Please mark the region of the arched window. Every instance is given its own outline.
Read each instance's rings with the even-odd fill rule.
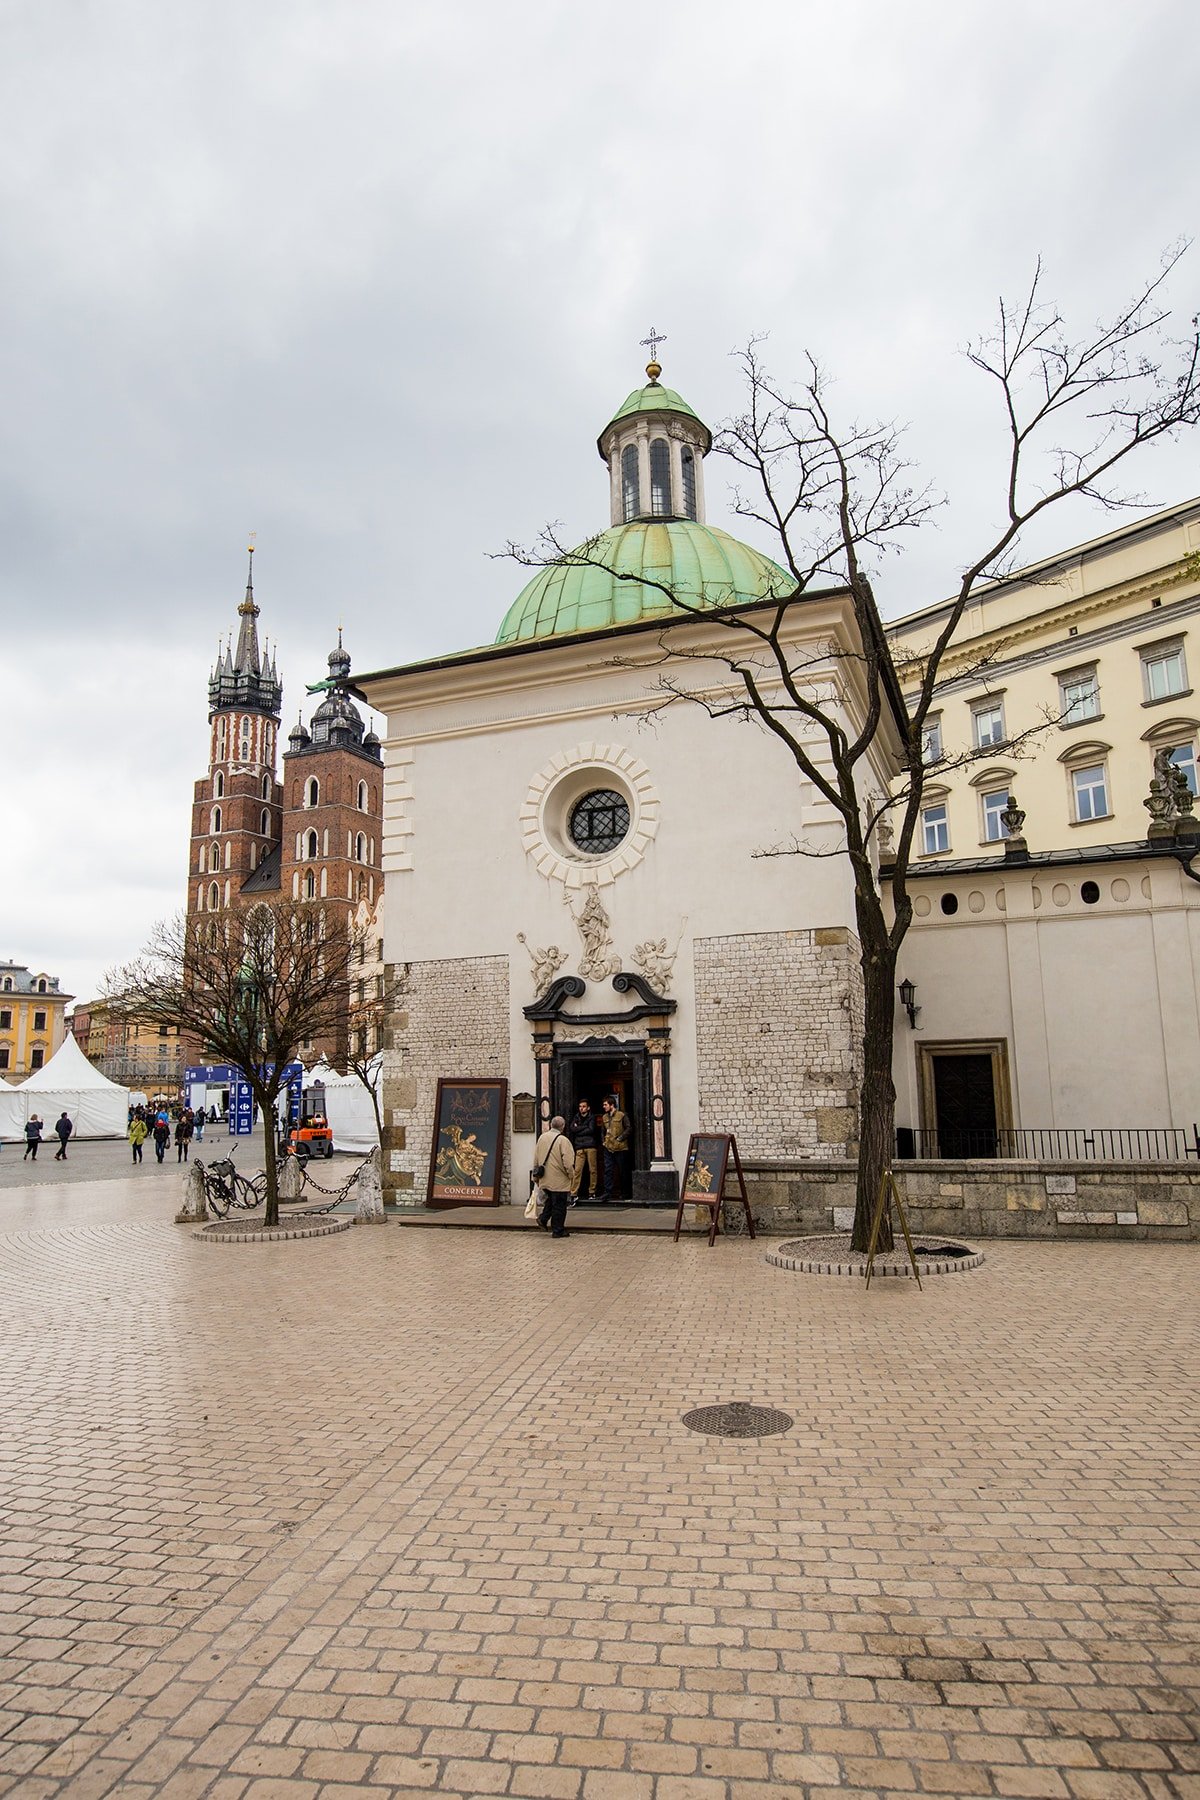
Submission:
[[[216,911],[219,907],[220,901],[219,888],[217,882],[212,882],[209,887],[208,900],[209,910]]]
[[[222,716],[217,722],[216,742],[218,759],[225,760],[227,744],[227,720]]]
[[[304,888],[305,899],[314,899],[316,892],[316,879],[314,871],[310,869],[305,873]]]
[[[628,444],[623,451],[621,463],[622,485],[622,509],[624,522],[629,522],[636,519],[640,511],[638,456],[636,445]]]
[[[650,443],[651,509],[653,515],[657,517],[671,516],[670,451],[666,439],[657,438]]]
[[[211,872],[215,872],[219,870],[221,865],[221,858],[220,845],[214,842],[210,847],[209,854],[209,868]]]
[[[313,809],[319,804],[320,794],[320,788],[318,779],[314,777],[309,779],[306,790],[305,806]]]
[[[306,850],[306,855],[311,859],[315,859],[319,854],[319,844],[317,831],[315,829],[309,831],[307,835]]]
[[[241,721],[239,750],[240,760],[244,763],[250,760],[250,744],[251,738],[249,718],[243,717]]]
[[[45,978],[39,978],[37,985],[37,991],[44,994],[47,990],[47,984]]]
[[[264,775],[262,779],[261,790],[262,797],[265,801],[270,799],[270,791],[271,781],[269,775]]]
[[[222,810],[220,806],[214,806],[212,810],[210,829],[213,834],[220,833],[222,829]]]
[[[357,789],[357,804],[358,810],[365,812],[368,808],[368,791],[366,781],[359,781]]]
[[[364,834],[360,833],[356,835],[355,844],[355,859],[360,862],[366,861],[366,842]]]
[[[695,464],[694,453],[690,446],[684,445],[681,452],[682,485],[683,489],[683,508],[685,516],[693,521],[697,519]]]
[[[260,835],[269,836],[269,814],[267,810],[263,809],[260,814]]]
[[[214,790],[214,797],[219,799],[223,797],[224,791],[224,777],[222,772],[218,771],[215,777]]]

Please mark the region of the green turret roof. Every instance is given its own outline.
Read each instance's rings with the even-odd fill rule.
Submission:
[[[604,427],[597,445],[603,458],[605,452],[599,447],[604,434],[618,421],[634,415],[661,412],[676,412],[696,420],[706,435],[705,452],[711,447],[711,431],[676,391],[662,385],[656,380],[651,380],[644,386],[632,392]]]
[[[770,559],[718,529],[687,520],[639,521],[612,528],[573,555],[589,557],[587,563],[567,560],[542,569],[524,589],[506,615],[496,638],[498,644],[537,640],[684,615],[693,607],[714,609],[792,592],[796,582]],[[676,595],[683,604],[675,604],[669,596]]]

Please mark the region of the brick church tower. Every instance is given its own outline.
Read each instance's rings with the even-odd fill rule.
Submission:
[[[253,597],[252,569],[241,606],[236,650],[226,647],[209,680],[210,773],[195,784],[187,904],[188,920],[280,896],[315,905],[322,935],[334,935],[381,896],[382,753],[378,737],[367,728],[350,695],[351,660],[340,638],[328,661],[329,675],[309,691],[324,695],[307,728],[301,717],[289,735],[281,782],[275,777],[283,688],[272,656],[259,649],[256,622],[260,613]],[[345,1043],[329,1041],[305,1047],[306,1062],[320,1053],[340,1062]]]
[[[252,552],[245,597],[239,607],[239,627],[236,651],[226,648],[209,679],[209,772],[194,788],[187,910],[189,917],[237,905],[245,881],[260,868],[279,839],[282,793],[275,776],[277,737],[281,714],[282,689],[273,658],[260,652],[256,623],[259,612],[252,593]]]

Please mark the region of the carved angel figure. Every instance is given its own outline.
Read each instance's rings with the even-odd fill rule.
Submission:
[[[518,941],[522,943],[530,956],[535,994],[540,996],[548,989],[566,959],[566,952],[554,944],[541,949],[536,949],[528,943],[524,933],[518,933]]]
[[[633,960],[649,985],[658,993],[666,993],[669,989],[678,947],[668,952],[666,938],[649,940],[635,947]]]

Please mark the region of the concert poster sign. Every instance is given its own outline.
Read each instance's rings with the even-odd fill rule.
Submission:
[[[435,1117],[427,1191],[428,1206],[499,1205],[500,1197],[508,1082],[504,1079],[465,1079],[438,1078]]]
[[[693,1134],[690,1138],[682,1177],[681,1202],[705,1203],[722,1197],[731,1140],[729,1134]]]

